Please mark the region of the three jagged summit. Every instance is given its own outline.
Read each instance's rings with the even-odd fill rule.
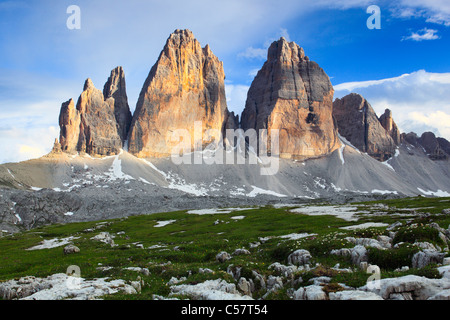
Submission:
[[[83,91],[76,104],[73,98],[62,104],[59,118],[60,132],[59,142],[55,142],[54,152],[77,153],[86,153],[92,156],[118,155],[126,143],[130,153],[141,158],[168,157],[176,143],[171,138],[171,133],[178,129],[188,130],[192,149],[199,144],[205,147],[228,129],[258,130],[267,129],[270,137],[271,130],[279,130],[279,153],[281,158],[292,159],[304,159],[321,157],[330,154],[340,147],[342,143],[340,136],[348,140],[353,146],[379,160],[384,161],[393,156],[398,145],[405,139],[432,144],[429,148],[435,159],[447,158],[448,140],[432,137],[420,139],[411,135],[401,135],[390,111],[378,118],[368,102],[361,95],[351,94],[333,102],[334,90],[329,78],[322,68],[307,57],[300,46],[283,38],[272,43],[268,51],[268,58],[252,83],[248,92],[246,104],[241,118],[228,110],[225,92],[225,75],[222,62],[215,56],[207,44],[203,49],[190,30],[176,30],[169,37],[156,63],[151,69],[142,89],[133,116],[130,111],[126,90],[125,74],[122,67],[114,68],[102,91],[96,88],[90,79],[86,80]],[[202,122],[201,136],[195,135],[194,122]]]

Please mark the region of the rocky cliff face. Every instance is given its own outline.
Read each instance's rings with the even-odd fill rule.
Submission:
[[[246,104],[241,121],[241,126],[243,130],[254,129],[268,129],[270,138],[270,129],[280,130],[279,144],[281,157],[286,158],[300,159],[323,156],[332,152],[340,145],[334,125],[332,115],[332,103],[334,91],[329,78],[316,62],[311,61],[305,55],[303,49],[293,42],[289,42],[282,38],[269,47],[267,60],[255,78],[248,93]]]
[[[111,71],[111,74],[104,86],[103,93],[105,101],[110,98],[114,98],[114,113],[118,127],[119,135],[122,141],[125,141],[127,138],[129,129],[131,124],[132,116],[128,103],[128,97],[127,99],[125,76],[124,71],[122,67],[117,67]]]
[[[388,109],[386,109],[384,114],[379,118],[379,120],[384,129],[386,130],[393,140],[396,145],[399,145],[401,142],[401,133],[398,127],[394,121],[393,118],[392,111]]]
[[[429,158],[433,160],[447,160],[450,156],[450,142],[443,138],[437,138],[433,132],[427,132],[423,133],[420,138],[415,132],[411,132],[406,134],[402,134],[402,138],[405,142],[414,146],[423,148],[424,152],[428,154]]]
[[[333,105],[333,115],[336,121],[339,133],[362,152],[366,152],[379,161],[385,161],[394,155],[397,145],[391,135],[383,126],[369,103],[359,94],[352,93],[340,99],[336,99]],[[392,135],[396,136],[394,125],[391,114],[385,113],[382,118],[387,128],[391,128]]]
[[[213,54],[208,45],[203,49],[190,30],[176,30],[169,38],[157,62],[152,68],[142,89],[136,108],[129,134],[129,152],[139,157],[162,157],[170,155],[174,146],[180,144],[179,140],[172,141],[172,133],[178,129],[185,129],[189,132],[191,148],[199,144],[205,146],[212,142],[217,135],[207,134],[206,130],[212,129],[219,133],[223,131],[228,114],[226,102],[224,81],[225,77],[222,62]],[[194,125],[195,121],[201,121],[203,139],[194,136]]]
[[[62,151],[69,153],[86,153],[95,156],[100,156],[118,154],[122,148],[124,140],[122,134],[126,129],[128,122],[121,120],[127,116],[130,112],[127,103],[123,73],[120,76],[120,69],[114,69],[110,78],[105,86],[106,100],[103,91],[96,89],[90,78],[86,80],[83,91],[78,100],[75,107],[73,98],[62,104],[59,120],[60,130],[60,143]]]

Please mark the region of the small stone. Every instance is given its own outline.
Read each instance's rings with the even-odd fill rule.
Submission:
[[[231,259],[231,255],[224,251],[216,255],[216,261],[220,262],[221,263],[227,262],[226,261]]]
[[[78,253],[80,252],[80,250],[77,246],[71,245],[67,245],[69,246],[64,247],[63,251],[65,255],[69,254]]]

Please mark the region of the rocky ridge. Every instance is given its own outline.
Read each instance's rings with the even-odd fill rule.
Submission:
[[[113,86],[113,80],[119,86],[124,86],[124,79],[116,76],[115,80],[110,78],[107,83],[110,87],[104,89],[108,96],[104,96],[101,90],[96,89],[91,79],[86,80],[83,91],[78,100],[76,107],[73,98],[62,104],[59,117],[60,133],[60,137],[59,141],[62,151],[70,154],[81,153],[86,153],[93,156],[105,156],[119,154],[124,144],[123,133],[126,129],[126,124],[122,118],[130,113],[124,90],[119,91]],[[112,77],[116,70],[122,70],[119,68],[112,71]]]
[[[380,122],[375,112],[367,100],[359,94],[352,93],[340,99],[336,99],[333,104],[333,115],[335,119],[340,136],[341,135],[362,152],[366,152],[371,156],[380,161],[385,161],[394,156],[397,144],[391,136],[391,132],[398,142],[398,130],[392,119],[392,114],[388,111],[383,115]]]
[[[270,45],[267,60],[255,78],[249,90],[245,108],[242,114],[241,125],[243,130],[254,129],[258,132],[262,129],[267,129],[269,138],[266,148],[270,153],[270,144],[271,130],[279,130],[279,153],[282,158],[293,159],[301,159],[318,157],[330,154],[340,146],[332,116],[332,103],[334,90],[328,77],[320,66],[308,58],[301,47],[293,42],[288,42],[284,37]]]
[[[152,68],[140,94],[132,122],[129,137],[129,152],[140,157],[161,157],[170,156],[173,148],[180,143],[178,135],[173,141],[172,133],[179,129],[187,130],[188,134],[183,144],[189,152],[198,145],[204,147],[213,142],[218,143],[228,116],[227,104],[226,104],[223,63],[214,55],[208,45],[203,48],[195,38],[192,32],[188,30],[176,30],[169,38],[157,62]],[[194,122],[202,121],[202,127],[200,133],[195,133]]]

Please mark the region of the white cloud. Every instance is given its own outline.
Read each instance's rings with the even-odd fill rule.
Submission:
[[[52,126],[47,127],[29,128],[12,128],[6,129],[0,128],[0,144],[2,147],[2,151],[0,154],[0,163],[15,162],[27,160],[40,157],[50,152],[53,146],[54,139],[59,136],[59,128]]]
[[[417,32],[412,32],[411,35],[402,38],[402,41],[407,40],[411,40],[421,42],[419,41],[430,40],[435,40],[440,38],[437,34],[438,30],[425,28],[423,29],[422,29]]]
[[[413,131],[420,135],[425,131],[432,131],[450,140],[450,73],[431,73],[424,70],[420,70],[410,74],[406,74],[396,77],[378,80],[345,83],[334,86],[335,90],[335,97],[340,98],[352,92],[359,93],[367,99],[379,116],[387,108],[392,109],[395,120],[403,132]]]
[[[447,0],[401,0],[397,5],[393,7],[392,12],[395,17],[404,18],[424,18],[426,22],[450,26],[450,2]]]
[[[285,28],[280,28],[276,34],[275,36],[267,38],[261,48],[255,48],[251,46],[246,48],[245,51],[242,52],[238,54],[238,57],[244,57],[242,58],[252,59],[265,60],[267,57],[267,53],[268,49],[270,46],[274,41],[278,41],[281,37],[284,37],[287,41],[291,42],[291,38],[287,29]]]

